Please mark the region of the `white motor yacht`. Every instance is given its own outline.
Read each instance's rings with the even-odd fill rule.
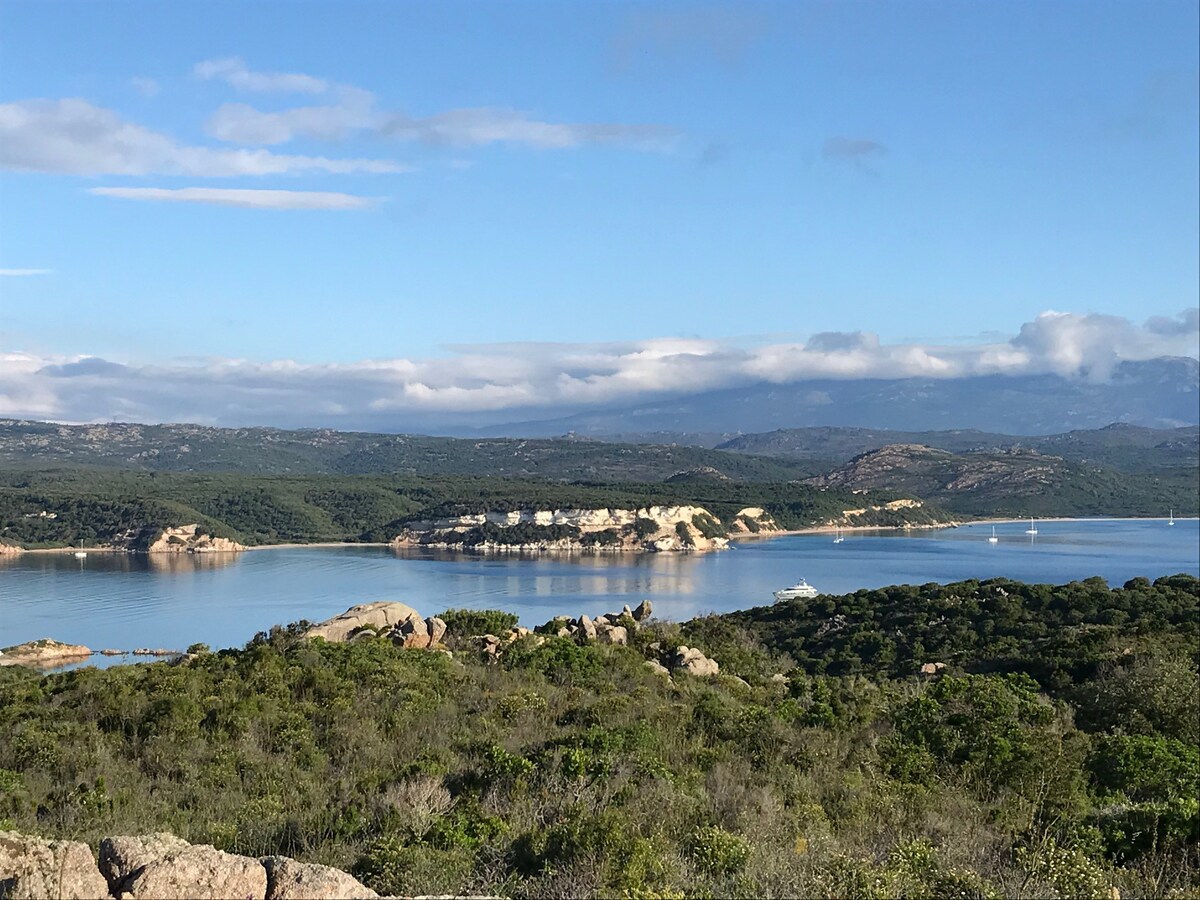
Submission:
[[[807,583],[803,578],[798,583],[788,588],[774,592],[774,596],[777,601],[783,601],[801,598],[813,598],[819,595],[816,588]]]

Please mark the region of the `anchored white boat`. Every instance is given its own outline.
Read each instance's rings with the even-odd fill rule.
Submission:
[[[995,527],[993,524],[992,529],[992,533],[988,540],[989,544],[994,544],[998,543],[998,538],[995,532]]]
[[[784,601],[793,599],[808,598],[813,598],[819,595],[817,589],[809,584],[802,578],[798,583],[788,588],[774,592],[774,596],[777,601]]]
[[[1038,530],[1035,524],[1034,518],[1031,517],[1030,522],[1030,527],[1026,529],[1025,533],[1031,535],[1038,535]]]
[[[1173,507],[1169,513],[1168,526],[1174,526],[1175,522],[1173,516]]]
[[[840,528],[836,530],[835,537],[833,541],[835,544],[843,542],[845,539],[841,532]]]

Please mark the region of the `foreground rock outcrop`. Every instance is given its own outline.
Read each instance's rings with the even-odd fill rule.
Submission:
[[[422,617],[418,611],[402,603],[390,601],[378,601],[356,606],[306,631],[304,635],[307,639],[319,637],[334,643],[352,641],[361,637],[388,636],[399,646],[417,649],[433,648],[439,645],[447,630],[446,622],[437,617]]]
[[[0,832],[0,898],[31,900],[38,898],[72,898],[76,900],[145,900],[216,900],[226,898],[245,900],[365,900],[378,895],[345,872],[334,868],[275,856],[258,859],[226,853],[208,845],[193,845],[169,833],[104,838],[99,845],[99,865],[86,843],[51,840],[9,832]]]
[[[108,883],[98,870],[90,848],[86,844],[70,841],[53,841],[12,832],[0,832],[0,897],[15,900],[37,900],[41,898],[62,898],[70,900],[106,900],[111,896]]]

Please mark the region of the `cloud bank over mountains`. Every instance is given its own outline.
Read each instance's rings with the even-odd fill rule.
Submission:
[[[1011,341],[969,345],[886,344],[869,332],[815,334],[804,343],[774,344],[747,348],[720,341],[669,338],[617,344],[509,344],[451,348],[454,355],[441,359],[395,359],[329,364],[222,359],[146,364],[117,362],[89,356],[59,357],[20,352],[0,353],[0,416],[73,422],[120,421],[158,422],[181,421],[221,425],[272,425],[386,429],[398,423],[442,417],[504,413],[510,418],[571,411],[765,382],[783,384],[812,379],[964,378],[969,376],[1051,374],[1094,381],[1105,381],[1120,362],[1200,354],[1200,309],[1189,309],[1174,317],[1155,317],[1141,325],[1113,316],[1048,312],[1025,324]]]

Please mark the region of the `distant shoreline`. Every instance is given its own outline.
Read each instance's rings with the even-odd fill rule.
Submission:
[[[780,537],[835,533],[839,530],[843,532],[898,531],[931,531],[980,525],[1021,523],[1029,521],[1028,517],[1006,517],[993,519],[976,519],[960,522],[910,526],[836,526],[832,525],[812,526],[806,528],[755,533],[728,534],[729,542],[768,539]],[[194,555],[201,556],[269,550],[375,547],[390,547],[392,542],[327,541],[310,543],[290,542],[246,546],[242,550],[206,551],[192,554],[182,553],[177,555]],[[16,549],[13,555],[24,554],[67,554],[79,552],[103,554],[140,554],[146,552],[100,546],[96,547],[76,547]],[[1142,522],[1167,521],[1167,517],[1105,516],[1077,517],[1034,517],[1036,522],[1137,521]],[[1200,517],[1192,516],[1175,516],[1175,522],[1192,521]],[[170,552],[154,553],[157,557],[175,555]]]
[[[769,539],[779,537],[821,534],[834,534],[838,532],[859,532],[934,531],[983,525],[996,525],[1028,522],[1030,517],[1007,517],[991,519],[973,519],[966,521],[906,527],[902,526],[814,526],[800,529],[753,533],[742,533],[728,536],[730,541]],[[1076,516],[1072,517],[1033,517],[1036,522],[1085,522],[1108,521],[1114,522],[1133,521],[1139,522],[1168,521],[1168,517],[1104,516],[1085,517]],[[1193,521],[1200,517],[1192,516],[1175,517],[1174,522]]]

